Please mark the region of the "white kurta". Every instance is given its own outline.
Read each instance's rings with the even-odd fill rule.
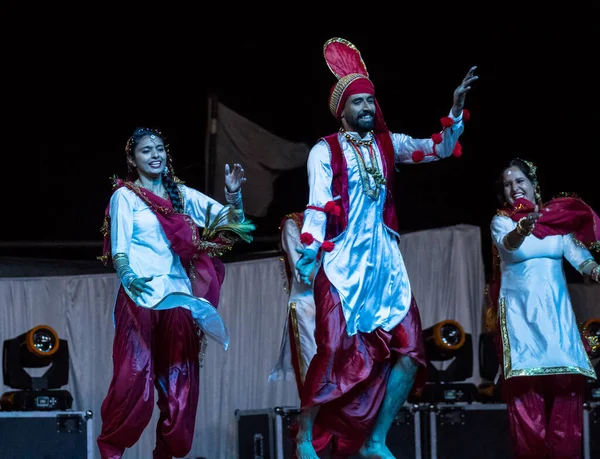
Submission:
[[[503,244],[505,236],[518,224],[508,217],[497,215],[492,219],[491,226],[492,237],[500,255],[501,284],[498,309],[503,347],[503,368],[505,377],[557,374],[580,374],[596,379],[595,373],[584,347],[570,299],[563,267],[563,257],[577,270],[585,260],[594,259],[587,249],[577,244],[571,235],[546,236],[543,240],[531,235],[526,237],[522,245],[515,251],[508,251]]]
[[[359,164],[352,146],[341,132],[338,137],[348,168],[349,213],[347,229],[334,239],[335,246],[332,251],[323,253],[322,266],[328,278],[339,294],[347,327],[347,333],[351,336],[359,331],[367,333],[379,327],[389,331],[402,321],[408,312],[412,295],[408,275],[398,245],[399,235],[384,224],[382,215],[386,196],[386,185],[382,185],[376,200],[364,193]],[[326,141],[320,141],[310,151],[307,165],[310,191],[309,196],[309,205],[323,208],[328,201],[340,199],[340,196],[332,196],[332,180],[331,155]],[[432,139],[415,139],[404,134],[391,133],[396,163],[413,164],[412,153],[417,150],[423,151],[426,155],[432,153],[434,145]],[[429,162],[450,156],[463,129],[462,118],[458,118],[452,127],[443,130],[443,142],[434,147],[438,156],[425,156],[423,163]],[[312,233],[316,241],[310,246],[316,250],[324,240],[326,227],[326,213],[307,208],[302,232]],[[373,148],[379,170],[383,170],[382,155],[374,141]],[[371,166],[368,146],[361,146],[361,152],[367,167]],[[376,187],[373,178],[369,175],[369,187]],[[370,140],[370,135],[362,140]],[[357,133],[348,133],[356,137]]]
[[[292,363],[292,355],[290,339],[294,340],[295,347],[298,352],[297,357],[299,365],[300,380],[304,381],[309,364],[316,352],[316,344],[314,336],[315,326],[315,307],[312,286],[302,282],[298,273],[295,269],[295,265],[300,256],[295,248],[303,248],[300,239],[300,229],[295,221],[290,218],[283,223],[281,234],[282,249],[287,253],[287,262],[292,275],[288,286],[289,292],[289,297],[287,305],[287,314],[278,359],[268,379],[270,381],[282,379],[293,379],[295,375]]]
[[[135,193],[123,186],[114,192],[110,201],[111,240],[112,254],[123,253],[128,255],[131,269],[139,277],[153,277],[148,283],[153,289],[153,294],[143,293],[135,298],[126,287],[125,291],[138,306],[160,310],[181,307],[191,310],[192,315],[207,334],[223,344],[227,349],[228,337],[226,329],[219,331],[220,325],[215,323],[215,330],[205,328],[219,318],[215,308],[207,300],[193,296],[191,284],[179,257],[171,250],[169,242],[156,215]],[[208,203],[212,203],[211,218],[215,217],[224,206],[215,200],[185,185],[180,185],[184,200],[184,212],[191,217],[198,226],[205,227],[205,215]],[[226,333],[227,336],[215,336],[214,333]]]

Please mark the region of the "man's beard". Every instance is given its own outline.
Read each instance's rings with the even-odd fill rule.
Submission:
[[[368,120],[362,119],[357,119],[357,124],[358,128],[357,131],[362,132],[366,131],[370,131],[374,129],[374,122],[375,120],[373,116],[372,118]]]
[[[355,125],[353,127],[356,132],[365,132],[370,131],[374,129],[375,114],[368,111],[364,111],[354,119]],[[361,118],[366,115],[370,115],[372,117],[369,119]]]

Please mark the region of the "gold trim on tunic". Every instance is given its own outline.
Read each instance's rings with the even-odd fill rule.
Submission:
[[[536,367],[524,369],[513,369],[512,364],[510,342],[508,334],[508,329],[506,317],[506,302],[503,296],[499,301],[499,315],[502,343],[503,360],[504,378],[507,379],[512,377],[525,376],[537,376],[563,374],[580,374],[590,378],[596,379],[596,375],[594,370],[587,370],[577,366],[541,367]],[[591,368],[592,366],[586,353],[586,358]]]

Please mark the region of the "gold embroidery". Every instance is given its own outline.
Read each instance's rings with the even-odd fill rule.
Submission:
[[[303,359],[301,350],[300,337],[297,314],[296,302],[290,302],[290,313],[293,331],[296,347],[300,373],[300,378],[303,383],[306,370],[306,365]]]
[[[525,209],[525,206],[521,203],[520,202],[517,206],[511,209],[506,208],[498,209],[496,213],[496,214],[500,216],[511,217],[520,211]]]
[[[590,378],[596,379],[595,372],[583,369],[579,367],[573,366],[564,366],[560,367],[541,368],[543,367],[536,368],[517,370],[512,370],[510,377],[521,376],[541,376],[545,375],[566,374],[580,374]]]
[[[288,294],[290,294],[291,289],[290,280],[288,279],[287,272],[287,263],[284,257],[283,256],[279,257],[280,266],[281,266],[280,274],[283,280],[283,285],[284,291]]]
[[[501,298],[499,301],[499,311],[498,313],[499,317],[501,334],[503,353],[504,368],[504,372],[505,378],[511,377],[512,366],[510,350],[510,345],[506,320],[506,309],[505,298]]]
[[[594,370],[589,370],[576,366],[542,367],[537,367],[525,369],[512,369],[511,352],[506,316],[506,302],[504,297],[499,300],[499,314],[504,364],[503,363],[505,379],[518,376],[535,376],[561,374],[580,374],[590,378],[596,379],[596,375]],[[586,353],[585,357],[590,368],[593,368],[589,359]]]
[[[104,219],[100,230],[102,235],[105,236],[108,234],[109,228],[109,218],[108,214],[106,214]]]
[[[337,116],[337,112],[339,104],[342,98],[343,93],[352,82],[358,79],[363,78],[368,79],[365,75],[359,74],[349,74],[339,79],[332,93],[330,100],[330,110],[334,116]]]

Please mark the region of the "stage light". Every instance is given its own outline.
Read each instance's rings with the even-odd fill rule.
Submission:
[[[24,411],[33,410],[59,410],[72,408],[72,398],[67,390],[56,390],[68,383],[69,361],[68,341],[61,339],[52,327],[45,325],[39,325],[22,334],[15,338],[4,341],[2,363],[4,385],[21,390],[4,393],[0,399],[0,407],[4,410]],[[32,376],[26,369],[42,369],[47,367],[46,371],[40,376]]]
[[[457,322],[453,320],[444,320],[424,330],[425,351],[428,361],[433,362],[445,362],[452,361],[445,370],[438,369],[432,365],[428,375],[428,380],[434,382],[453,382],[465,380],[472,376],[473,358],[471,335],[465,332],[462,326]]]
[[[476,394],[476,389],[473,384],[462,382],[472,376],[473,360],[472,338],[456,320],[444,320],[428,328],[423,331],[426,357],[428,362],[426,387],[420,396],[411,398],[411,402],[425,401],[430,402],[447,402],[472,401]]]
[[[458,322],[451,320],[445,320],[430,327],[423,332],[425,341],[426,353],[429,359],[434,360],[448,360],[455,356],[460,349],[464,346],[467,338],[463,328]]]

